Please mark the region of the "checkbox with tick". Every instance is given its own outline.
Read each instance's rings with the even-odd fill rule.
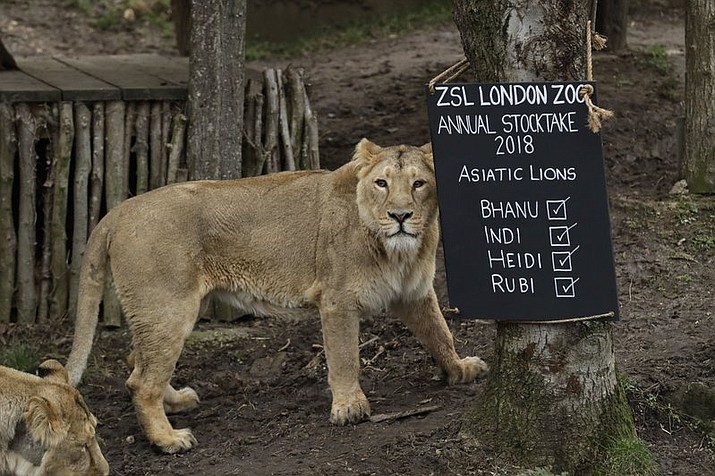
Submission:
[[[572,271],[572,262],[571,257],[581,246],[577,246],[577,247],[570,251],[556,251],[552,252],[552,265],[553,271],[558,272],[568,272]]]
[[[569,226],[559,226],[549,227],[550,239],[550,245],[554,247],[558,247],[571,246],[570,235],[570,230],[574,228],[578,223],[574,223],[573,225]]]
[[[547,216],[548,220],[567,220],[567,202],[571,197],[566,197],[568,198],[556,200],[546,200],[546,204]]]
[[[572,298],[576,297],[575,289],[575,285],[579,280],[581,278],[565,277],[555,277],[554,280],[555,290],[555,294],[557,298]]]

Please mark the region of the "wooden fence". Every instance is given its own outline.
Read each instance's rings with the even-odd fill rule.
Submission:
[[[18,60],[21,71],[0,71],[0,322],[32,323],[74,316],[80,265],[88,235],[104,213],[127,198],[167,184],[186,180],[188,175],[185,144],[187,121],[185,112],[187,93],[188,59],[150,55],[121,56],[67,57],[37,57]],[[291,69],[246,73],[243,164],[244,176],[287,170],[319,168],[317,118],[311,110],[301,70]],[[119,325],[120,315],[105,308],[104,324]]]

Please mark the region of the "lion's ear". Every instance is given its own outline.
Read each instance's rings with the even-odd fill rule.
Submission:
[[[420,147],[420,150],[424,152],[426,154],[431,154],[433,153],[432,149],[432,145],[431,142],[429,142]]]
[[[355,151],[353,155],[353,161],[361,161],[365,163],[369,163],[382,151],[382,147],[377,145],[365,138],[364,138],[355,146]]]
[[[67,435],[69,430],[69,426],[66,422],[62,420],[60,409],[46,398],[37,396],[33,396],[28,402],[23,415],[25,424],[33,439],[38,442],[46,448],[51,448],[57,446]]]
[[[68,373],[63,365],[59,361],[52,359],[42,362],[38,367],[36,373],[38,376],[49,382],[69,385],[70,383]]]

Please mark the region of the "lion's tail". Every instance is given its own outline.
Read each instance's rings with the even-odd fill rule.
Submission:
[[[107,224],[107,219],[103,219],[94,229],[87,243],[80,273],[78,301],[73,343],[66,367],[72,385],[77,387],[87,364],[98,322],[99,306],[102,300],[108,254],[109,228]]]

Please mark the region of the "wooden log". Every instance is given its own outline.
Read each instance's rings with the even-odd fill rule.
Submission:
[[[171,142],[168,144],[169,150],[169,156],[167,170],[167,185],[178,181],[177,175],[182,155],[184,151],[185,141],[185,136],[187,117],[181,113],[177,113],[172,122]]]
[[[307,159],[307,154],[302,154],[303,146],[305,111],[306,96],[302,71],[288,66],[285,72],[286,95],[288,99],[288,104],[290,116],[291,145],[293,152],[296,157],[296,167],[301,170],[308,169]]]
[[[142,101],[137,104],[136,110],[135,127],[135,142],[133,149],[136,155],[136,195],[144,193],[149,189],[149,116],[150,110],[148,101]]]
[[[92,168],[90,180],[90,192],[88,212],[88,233],[90,233],[98,222],[101,216],[101,211],[104,181],[105,157],[105,106],[103,102],[97,102],[93,105],[92,114]]]
[[[282,160],[279,161],[279,166],[284,170],[292,171],[297,170],[292,147],[291,134],[289,128],[287,105],[281,69],[276,69],[276,78],[278,97],[280,139],[281,149],[283,153]]]
[[[118,205],[126,197],[124,186],[125,169],[124,165],[125,115],[126,107],[124,101],[111,101],[106,103],[105,110],[106,132],[105,183],[105,191],[107,210],[111,209]],[[117,327],[121,325],[121,308],[114,289],[113,280],[108,277],[105,281],[105,286],[103,314],[104,325],[111,327]]]
[[[256,125],[256,102],[257,96],[262,94],[262,83],[253,79],[247,79],[244,98],[244,105],[245,109],[244,116],[244,140],[242,145],[243,149],[242,159],[243,163],[242,172],[244,177],[249,177],[255,175],[254,171],[257,166],[259,153],[257,144],[254,140]]]
[[[76,316],[78,287],[81,264],[88,235],[88,216],[89,178],[92,168],[91,131],[92,114],[89,108],[81,102],[74,103],[75,141],[74,181],[73,196],[74,201],[73,212],[73,225],[68,304],[68,315],[72,319]]]
[[[123,171],[122,184],[124,198],[131,196],[129,185],[130,168],[132,149],[132,140],[134,133],[134,125],[136,117],[136,102],[126,102],[124,136],[122,161]]]
[[[149,188],[154,189],[160,187],[165,184],[165,164],[163,151],[165,147],[165,143],[162,139],[162,103],[158,101],[154,101],[151,105],[150,112],[150,124],[149,128],[150,132],[149,147],[149,167],[150,171],[149,178]]]
[[[56,319],[65,318],[67,311],[69,283],[69,274],[67,236],[67,225],[70,170],[75,131],[74,126],[73,107],[71,102],[61,102],[59,106],[59,117],[58,144],[53,162],[53,197],[51,227],[52,235],[51,265],[53,286],[50,298],[50,319]]]
[[[29,324],[35,321],[37,306],[37,296],[34,277],[35,267],[35,228],[36,212],[35,208],[36,194],[36,172],[35,168],[37,159],[35,150],[36,132],[36,122],[27,103],[17,103],[15,107],[17,119],[19,162],[19,210],[17,252],[17,278],[16,282],[17,292],[16,302],[17,314],[17,322],[23,324]]]
[[[57,154],[56,149],[59,143],[59,129],[58,125],[59,113],[58,103],[52,103],[51,107],[44,105],[40,107],[33,107],[32,113],[38,121],[36,128],[39,131],[43,129],[49,130],[50,141],[47,148],[44,173],[46,178],[42,184],[41,195],[42,216],[43,220],[41,227],[42,231],[39,285],[38,307],[36,317],[37,322],[43,322],[48,321],[50,301],[49,297],[52,287],[52,272],[51,268],[52,262],[52,214],[54,198],[54,162],[53,157]]]
[[[172,108],[170,103],[165,100],[162,104],[162,109],[161,144],[161,186],[166,185],[169,151],[169,147],[171,131],[171,124],[173,119]]]
[[[263,143],[264,125],[263,119],[264,117],[264,112],[265,96],[263,93],[264,88],[262,83],[256,81],[256,86],[259,92],[255,97],[255,114],[253,143],[256,144],[256,159],[252,175],[255,176],[261,174],[266,160],[266,156]]]
[[[305,90],[305,120],[304,147],[306,148],[308,169],[315,170],[320,169],[319,150],[318,120],[316,114],[312,111],[307,94]]]
[[[277,152],[278,140],[278,118],[279,110],[278,87],[276,77],[275,70],[269,68],[264,71],[265,90],[266,100],[265,123],[264,157],[266,173],[273,173],[279,171],[278,150]]]
[[[14,167],[17,148],[17,139],[14,121],[14,109],[9,103],[0,102],[0,263],[2,263],[3,271],[0,275],[0,323],[6,323],[10,321],[13,307],[13,297],[15,286],[17,236],[13,216],[13,201]]]

